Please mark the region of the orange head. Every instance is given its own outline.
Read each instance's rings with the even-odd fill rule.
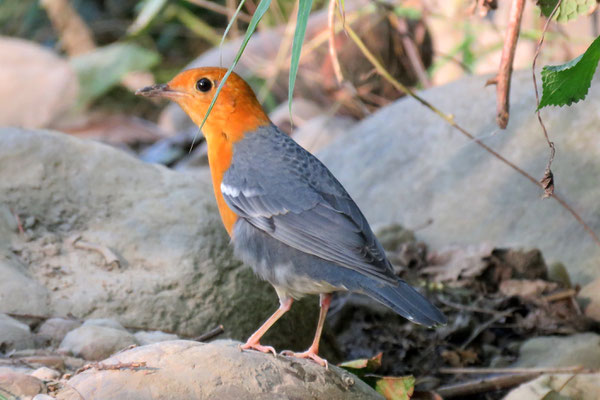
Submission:
[[[203,127],[203,132],[209,142],[216,135],[223,135],[232,142],[239,140],[246,132],[250,132],[263,125],[268,125],[270,121],[249,85],[240,77],[236,73],[232,73],[228,78],[212,110]],[[219,85],[227,70],[223,68],[213,67],[202,67],[183,71],[166,84],[154,85],[138,90],[136,94],[151,97],[164,97],[177,102],[188,115],[197,125],[201,124]]]

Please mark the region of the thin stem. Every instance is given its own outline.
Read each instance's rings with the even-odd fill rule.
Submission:
[[[345,25],[346,32],[359,48],[363,54],[371,63],[375,67],[376,71],[397,89],[404,92],[435,113],[449,124],[493,156],[513,169],[525,178],[537,186],[544,189],[543,185],[532,176],[475,137],[465,129],[455,122],[453,116],[445,113],[440,110],[395,79],[391,75],[369,50],[356,33],[349,25]],[[552,197],[577,220],[589,234],[595,243],[600,247],[600,239],[587,223],[582,219],[572,207],[568,205],[564,199],[555,194]]]

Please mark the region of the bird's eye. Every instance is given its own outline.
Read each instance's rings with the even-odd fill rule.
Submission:
[[[212,87],[212,82],[207,78],[200,78],[196,83],[196,88],[198,91],[205,92],[209,91]]]

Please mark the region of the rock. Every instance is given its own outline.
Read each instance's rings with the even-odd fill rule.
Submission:
[[[103,359],[111,355],[132,345],[137,345],[138,343],[134,336],[127,331],[104,326],[94,325],[85,326],[84,325],[68,333],[60,345],[59,350],[61,352],[69,353],[75,356],[94,361]]]
[[[41,393],[46,393],[46,388],[42,381],[34,377],[22,373],[8,372],[0,373],[0,395],[9,394],[11,398],[19,399],[24,397],[29,398]]]
[[[56,380],[61,376],[60,372],[54,370],[47,367],[41,367],[32,372],[30,375],[34,377],[43,381],[47,381]]]
[[[326,115],[321,115],[309,120],[294,130],[292,137],[304,148],[311,152],[317,152],[345,134],[355,122],[352,118]]]
[[[58,400],[79,399],[77,393],[87,400],[114,398],[141,399],[237,399],[241,400],[258,398],[265,399],[293,398],[300,399],[310,398],[319,399],[381,399],[375,391],[350,373],[331,365],[328,370],[311,361],[283,357],[251,351],[240,351],[238,342],[218,341],[206,344],[190,341],[168,341],[124,351],[102,362],[106,364],[146,362],[145,367],[133,369],[123,368],[117,371],[89,369],[71,378],[65,386],[57,395]]]
[[[5,314],[0,314],[0,353],[10,350],[19,350],[34,347],[34,337],[30,330],[29,326],[14,319]]]
[[[147,345],[165,341],[173,340],[177,340],[180,338],[176,335],[158,331],[146,332],[148,331],[140,331],[133,334],[140,345]]]
[[[43,338],[49,340],[52,346],[58,346],[62,341],[68,332],[79,327],[82,324],[79,322],[74,320],[62,318],[51,318],[43,322],[38,331],[38,335]]]
[[[583,303],[585,315],[596,320],[596,321],[600,321],[600,277],[590,283],[586,285],[579,291],[578,295],[578,299]]]
[[[4,55],[2,63],[2,74],[0,78],[0,126],[21,126],[31,128],[45,127],[72,106],[75,102],[78,89],[78,79],[75,72],[68,62],[46,48],[32,42],[14,38],[0,37],[0,53]]]
[[[12,208],[23,219],[33,215],[37,222],[23,235],[0,224],[0,311],[39,315],[71,315],[79,319],[115,317],[123,326],[139,329],[172,331],[184,336],[199,336],[222,323],[227,337],[244,340],[278,307],[277,296],[269,284],[259,281],[250,269],[234,259],[227,235],[218,216],[209,173],[205,168],[181,172],[142,162],[116,149],[94,142],[75,138],[55,132],[0,128],[0,203]],[[315,296],[308,301],[297,302],[287,316],[273,328],[267,339],[269,344],[301,351],[310,344],[318,314],[318,300]],[[120,268],[109,269],[101,253],[76,247],[71,243],[78,239],[110,250],[122,260]],[[42,250],[51,243],[58,250],[48,255]]]
[[[89,319],[85,321],[84,320],[83,326],[98,326],[107,327],[119,330],[121,330],[125,331],[126,329],[117,321],[111,318],[97,318],[95,319]]]
[[[317,154],[344,185],[373,225],[401,224],[409,229],[420,226],[430,219],[432,223],[418,231],[418,237],[434,249],[449,244],[470,245],[488,242],[496,247],[539,248],[549,263],[564,262],[575,283],[586,283],[599,275],[598,264],[600,249],[574,218],[554,200],[540,200],[541,190],[471,142],[433,113],[412,99],[402,99],[382,108],[357,124],[341,138]],[[548,147],[542,137],[535,113],[535,100],[530,71],[518,71],[513,75],[510,123],[507,130],[499,132],[495,122],[495,87],[485,87],[486,77],[474,76],[443,86],[423,91],[419,94],[440,109],[454,116],[455,121],[493,148],[538,178],[542,177],[548,156]],[[552,166],[557,190],[581,215],[584,220],[600,234],[600,187],[596,184],[600,169],[600,139],[596,128],[600,123],[600,90],[591,89],[587,99],[573,107],[557,108],[542,112],[546,126],[557,148],[557,156]]]
[[[517,400],[544,399],[559,399],[596,400],[600,398],[600,373],[594,374],[569,374],[543,375],[532,381],[521,385],[507,394],[503,400]],[[549,392],[560,393],[561,396],[550,397]]]
[[[514,367],[567,367],[580,365],[586,368],[595,369],[600,368],[600,335],[591,332],[565,336],[553,336],[532,338],[526,341],[521,345],[519,358]]]
[[[54,400],[55,398],[50,396],[46,394],[39,394],[32,398],[34,399],[31,400]]]

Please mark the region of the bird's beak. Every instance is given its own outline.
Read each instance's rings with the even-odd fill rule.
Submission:
[[[135,94],[147,97],[165,97],[170,98],[186,94],[172,88],[167,84],[156,84],[154,85],[145,87],[136,91]]]

